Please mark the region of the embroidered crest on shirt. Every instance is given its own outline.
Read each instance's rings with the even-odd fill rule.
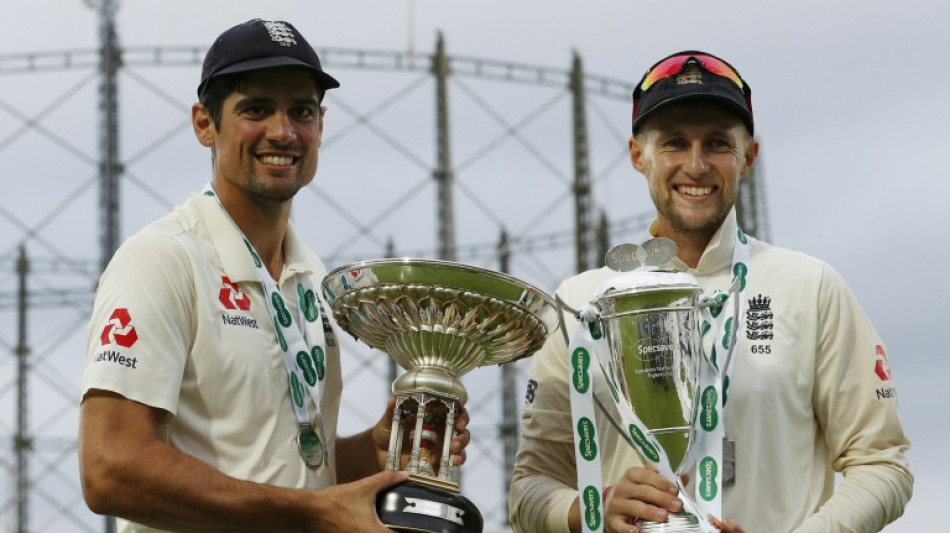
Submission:
[[[264,25],[273,41],[278,43],[282,46],[288,47],[297,44],[292,30],[283,23],[282,22],[266,21]]]
[[[771,297],[760,294],[748,300],[748,306],[746,312],[746,336],[748,340],[757,341],[770,341],[773,337],[773,313],[771,307]],[[758,352],[754,348],[753,353]]]

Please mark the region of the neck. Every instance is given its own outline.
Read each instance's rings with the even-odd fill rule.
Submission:
[[[655,236],[668,238],[675,242],[677,246],[677,257],[682,261],[690,268],[696,268],[700,260],[715,232],[695,231],[678,231],[661,223],[656,228]]]
[[[232,219],[251,243],[263,262],[265,267],[275,281],[279,281],[284,264],[284,254],[283,243],[289,222],[291,202],[269,203],[250,201],[243,195],[232,196],[227,193],[222,194],[216,191],[223,205]]]

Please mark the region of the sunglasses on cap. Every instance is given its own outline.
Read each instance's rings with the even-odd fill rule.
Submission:
[[[707,54],[686,52],[663,59],[648,70],[633,93],[635,116],[641,95],[656,83],[680,73],[689,64],[693,62],[698,63],[705,70],[715,75],[728,79],[738,87],[745,97],[751,110],[751,92],[734,68],[723,60]]]

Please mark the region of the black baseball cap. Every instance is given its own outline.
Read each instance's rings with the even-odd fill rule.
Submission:
[[[657,110],[668,105],[689,100],[705,99],[720,103],[737,114],[752,135],[754,127],[751,99],[751,89],[732,66],[720,58],[704,52],[692,50],[672,54],[654,64],[641,79],[634,91],[633,96],[634,103],[632,127],[634,134],[648,117]]]
[[[218,76],[281,66],[297,66],[309,69],[313,74],[318,87],[324,90],[340,87],[339,81],[323,71],[319,58],[312,47],[292,24],[282,21],[266,21],[259,19],[253,19],[228,29],[219,36],[209,49],[204,59],[200,83],[197,90],[199,98],[203,95],[210,81]]]

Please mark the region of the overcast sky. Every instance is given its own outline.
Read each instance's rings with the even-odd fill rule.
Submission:
[[[829,261],[848,280],[887,345],[906,430],[914,444],[910,456],[916,478],[915,495],[902,519],[885,530],[892,533],[926,530],[945,515],[939,512],[948,474],[945,381],[950,372],[941,317],[947,300],[948,216],[942,182],[947,179],[950,111],[947,101],[950,6],[939,1],[697,1],[543,0],[458,2],[427,0],[371,0],[344,2],[131,0],[119,3],[118,30],[122,46],[208,46],[223,29],[254,17],[290,20],[317,47],[430,53],[441,30],[450,54],[567,69],[574,51],[583,59],[585,72],[634,83],[656,59],[681,49],[703,49],[728,59],[751,85],[761,152],[771,241]],[[371,237],[356,235],[327,199],[313,193],[308,200],[318,232],[298,207],[298,225],[306,225],[318,255],[378,256],[387,237],[404,247],[432,248],[431,186],[424,184],[425,168],[433,159],[431,83],[419,86],[419,74],[335,70],[330,56],[327,67],[344,85],[328,102],[326,144],[316,185],[341,203],[358,198],[356,219],[370,221],[391,201],[422,183],[423,191]],[[40,228],[28,247],[39,257],[54,255],[96,259],[97,245],[95,78],[88,69],[40,74],[0,74],[0,264],[6,268],[26,228]],[[464,190],[458,197],[460,243],[494,242],[502,218],[516,235],[571,230],[570,203],[558,200],[564,177],[543,167],[549,162],[570,176],[568,100],[557,100],[558,90],[459,80],[454,87],[453,155]],[[208,156],[188,132],[187,116],[199,73],[195,67],[161,68],[130,68],[120,79],[123,120],[121,151],[131,173],[123,189],[122,233],[127,236],[201,186],[208,177]],[[96,48],[96,13],[80,0],[4,1],[5,29],[0,34],[0,54]],[[592,168],[600,174],[594,200],[617,219],[649,209],[644,180],[618,158],[629,130],[628,103],[601,99],[590,112]],[[523,130],[524,140],[481,160],[476,153],[500,133],[490,108],[514,124],[550,99],[554,110]],[[75,356],[82,351],[82,329],[66,318],[60,327],[73,330],[69,346],[53,344],[47,359],[77,385]],[[548,290],[574,267],[569,260],[546,258],[544,267],[522,259],[521,275]],[[0,435],[12,433],[12,358],[0,357]],[[76,412],[58,406],[43,410],[40,396],[37,417],[74,419]],[[6,312],[0,340],[8,350],[16,337]],[[370,115],[379,132],[360,124],[359,115]],[[12,521],[10,508],[0,511],[0,528]],[[5,274],[0,292],[14,290],[15,281]],[[8,500],[12,483],[2,483],[0,501]],[[39,118],[39,128],[24,128],[25,117]],[[528,143],[547,160],[523,150]]]

